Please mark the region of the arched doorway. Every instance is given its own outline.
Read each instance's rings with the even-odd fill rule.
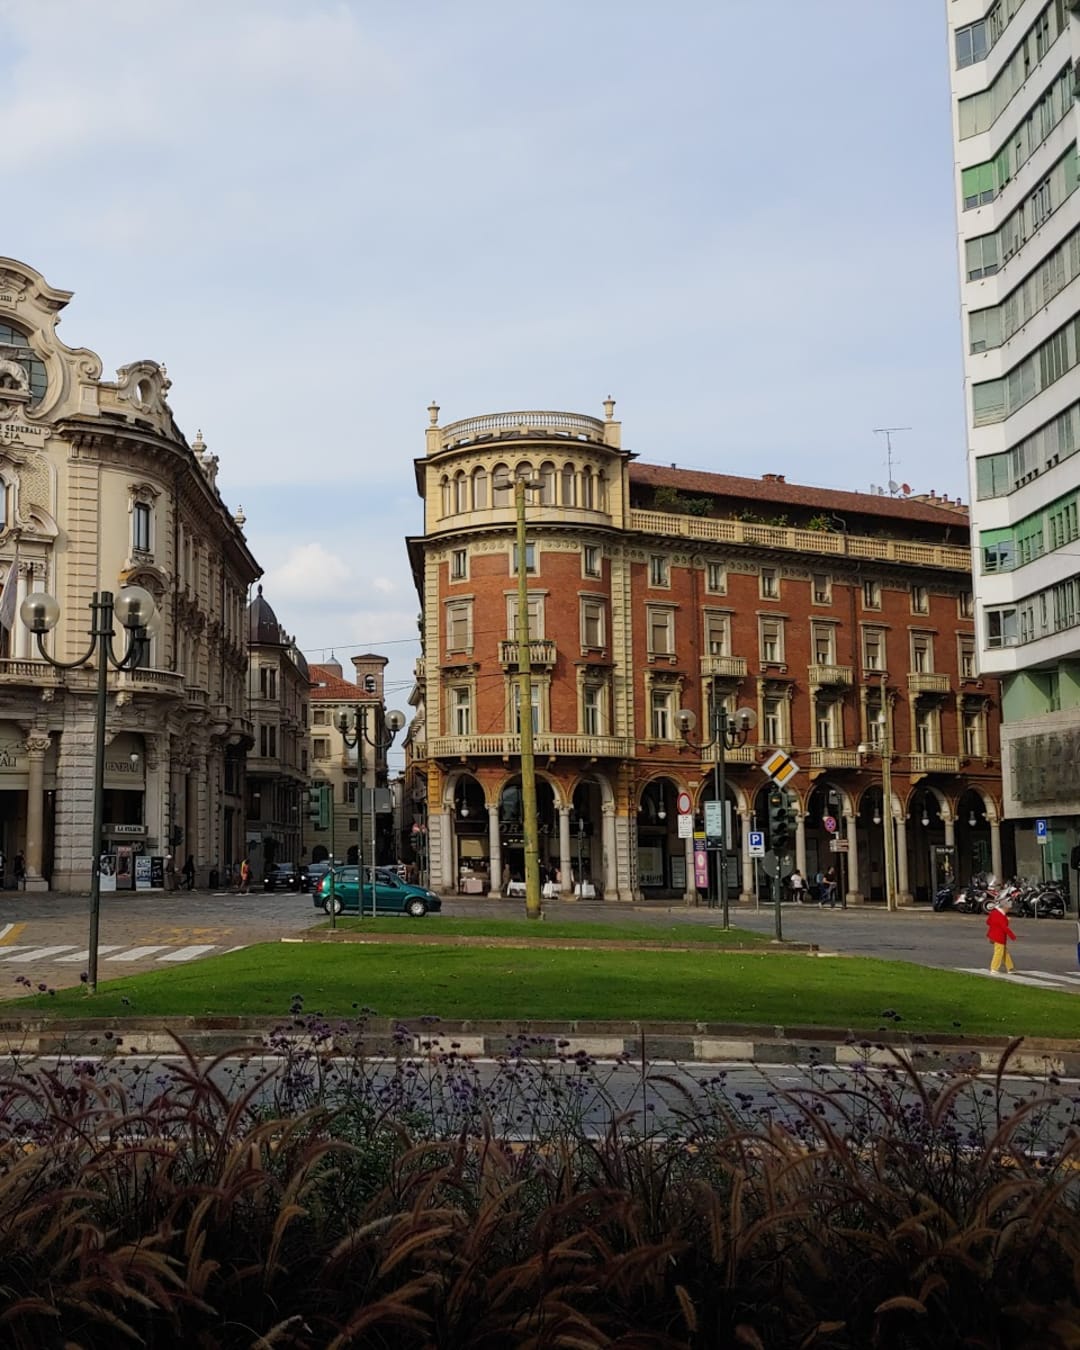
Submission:
[[[969,882],[973,875],[983,872],[993,871],[991,829],[986,800],[976,789],[967,789],[957,803],[956,835],[957,879],[960,885]]]
[[[502,881],[525,881],[525,848],[523,802],[520,774],[508,781],[502,788],[499,801],[499,823],[502,869]],[[550,783],[538,775],[536,781],[538,841],[538,856],[542,885],[559,867],[559,841],[558,818],[554,792]]]
[[[918,902],[931,901],[935,887],[935,878],[940,866],[935,851],[946,844],[944,820],[949,811],[946,800],[937,790],[921,783],[911,793],[908,803],[909,886],[914,900]]]
[[[724,806],[720,827],[724,840],[725,867],[721,870],[721,854],[714,832],[718,815],[709,808],[717,800],[715,776],[710,774],[701,789],[695,821],[695,829],[705,832],[708,882],[707,895],[710,902],[722,900],[721,874],[725,875],[728,904],[737,902],[741,893],[742,873],[741,868],[742,832],[738,795],[730,782],[724,783]],[[767,803],[764,816],[767,821]]]
[[[686,849],[684,841],[677,835],[677,785],[669,778],[657,778],[645,784],[641,791],[637,811],[637,888],[644,898],[682,898],[692,882],[686,875]]]
[[[455,863],[455,889],[461,894],[485,894],[490,888],[488,817],[482,785],[472,775],[462,773],[454,784],[453,830]]]
[[[571,863],[570,890],[579,898],[603,898],[602,844],[601,832],[602,812],[602,801],[600,786],[592,780],[581,780],[574,790],[569,815]],[[562,877],[563,889],[567,889],[567,878]]]

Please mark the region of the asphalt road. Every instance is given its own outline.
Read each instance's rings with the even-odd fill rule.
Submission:
[[[168,894],[102,896],[99,976],[101,980],[189,961],[289,935],[326,921],[307,894],[253,892],[249,895],[180,891]],[[990,952],[983,917],[955,913],[935,914],[925,908],[889,913],[870,907],[823,911],[814,906],[783,906],[783,935],[789,940],[814,943],[826,951],[881,957],[958,970],[987,971]],[[0,894],[0,998],[21,992],[18,976],[56,988],[77,984],[86,964],[88,905],[86,897],[8,891]],[[1017,981],[1080,993],[1076,922],[1071,915],[1064,920],[1015,918]],[[551,918],[606,923],[721,924],[721,911],[705,907],[547,902],[545,910]],[[452,897],[445,901],[443,914],[452,917],[498,917],[525,921],[523,901]],[[737,926],[772,934],[775,920],[770,906],[760,908],[731,906],[731,922]],[[437,931],[438,915],[417,921]]]

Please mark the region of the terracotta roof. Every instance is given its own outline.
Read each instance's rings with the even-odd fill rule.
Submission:
[[[361,699],[361,691],[355,683],[342,678],[338,672],[339,668],[313,663],[310,667],[310,677],[313,683],[310,697],[314,700],[343,700],[356,701]]]
[[[750,478],[634,462],[627,466],[631,485],[678,488],[684,491],[723,496],[763,503],[850,512],[936,525],[942,528],[961,526],[966,529],[969,523],[967,509],[954,502],[940,505],[925,500],[806,486],[787,482],[775,475],[759,478]]]

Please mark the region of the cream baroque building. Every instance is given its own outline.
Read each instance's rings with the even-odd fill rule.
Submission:
[[[71,298],[23,263],[0,257],[0,573],[16,569],[18,602],[33,590],[48,590],[60,601],[61,617],[47,648],[58,660],[75,661],[88,650],[92,594],[136,583],[153,593],[158,609],[147,663],[135,672],[110,674],[105,779],[105,850],[125,843],[150,855],[175,856],[177,869],[191,853],[201,881],[240,855],[244,842],[244,764],[254,733],[246,712],[248,589],[261,572],[242,535],[243,514],[231,515],[215,486],[218,462],[199,437],[190,446],[174,422],[166,397],[170,385],[164,366],[143,359],[120,368],[115,381],[105,381],[97,354],[64,346],[55,333],[58,316]],[[62,673],[38,657],[35,640],[16,617],[10,633],[0,628],[0,842],[10,864],[18,851],[25,857],[28,889],[82,889],[88,885],[92,852],[94,670],[90,666]]]

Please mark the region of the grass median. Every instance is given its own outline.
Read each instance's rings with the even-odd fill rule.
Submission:
[[[696,1021],[942,1033],[1074,1037],[1080,1034],[1080,999],[1073,995],[891,961],[729,951],[624,950],[569,948],[497,948],[397,944],[385,946],[335,943],[268,944],[103,984],[93,997],[77,988],[0,1004],[0,1016],[119,1017],[286,1016],[294,995],[303,995],[305,1011],[349,1018],[365,1007],[382,1016],[412,1021],[424,1016],[474,1019]]]
[[[483,938],[487,937],[520,939],[525,943],[566,939],[575,941],[596,940],[670,946],[704,945],[738,948],[769,946],[773,939],[773,934],[735,928],[723,929],[718,922],[707,923],[658,921],[613,923],[548,920],[539,925],[523,916],[501,919],[458,919],[439,917],[421,921],[380,917],[374,920],[343,913],[337,917],[336,928],[349,933],[400,933],[409,935]],[[318,931],[330,929],[329,918]]]

